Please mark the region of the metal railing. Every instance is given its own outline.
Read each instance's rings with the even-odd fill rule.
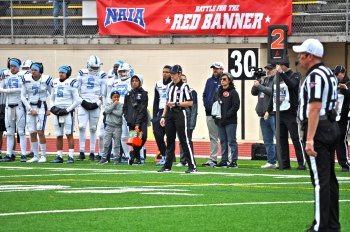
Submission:
[[[149,37],[129,37],[107,36],[98,36],[98,25],[83,25],[83,20],[96,18],[91,18],[83,17],[82,0],[69,0],[68,15],[63,16],[64,12],[61,8],[58,18],[53,17],[53,5],[52,1],[43,0],[31,1],[26,1],[0,0],[0,38],[4,38],[11,39],[11,44],[24,43],[33,43],[34,39],[47,39],[56,43],[63,41],[62,43],[86,43],[86,40],[79,42],[79,39],[87,39],[96,43],[116,44],[155,43],[195,43],[194,41],[201,43],[242,43],[259,42],[259,39],[265,42],[266,38],[252,37],[220,37],[213,35],[169,35]],[[292,36],[297,37],[311,36],[342,37],[345,41],[349,42],[349,0],[309,1],[293,0]],[[54,19],[58,20],[60,31],[54,30]],[[8,43],[8,40],[2,40],[1,44]]]

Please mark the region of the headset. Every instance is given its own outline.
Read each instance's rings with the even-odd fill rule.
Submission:
[[[19,65],[20,67],[21,65],[22,64],[20,59],[14,58],[12,58],[8,57],[7,64],[7,68],[10,69],[10,62],[13,61],[17,62]]]
[[[68,67],[67,73],[66,74],[66,78],[69,78],[71,76],[72,70],[71,66],[66,65],[62,65],[58,70],[62,69],[60,68],[64,66],[64,67]]]
[[[38,65],[39,67],[39,71],[41,75],[44,71],[44,67],[42,63],[37,62],[33,62],[30,67],[31,70],[33,65]]]

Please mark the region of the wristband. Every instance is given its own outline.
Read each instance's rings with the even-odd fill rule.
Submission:
[[[165,116],[161,116],[161,118],[165,118]]]

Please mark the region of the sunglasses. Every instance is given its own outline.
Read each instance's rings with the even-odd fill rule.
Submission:
[[[334,73],[335,77],[336,76],[340,73]]]
[[[221,81],[227,81],[229,79],[225,78],[222,78]]]

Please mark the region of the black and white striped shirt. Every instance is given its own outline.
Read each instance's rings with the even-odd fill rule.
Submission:
[[[173,83],[175,82],[170,83],[169,87],[168,88],[167,98],[168,102],[180,102],[193,101],[191,91],[188,85],[181,80],[176,84]]]
[[[326,115],[327,112],[336,109],[337,93],[337,89],[338,81],[331,70],[322,63],[318,63],[309,69],[305,80],[301,87],[300,94],[300,98],[298,114],[300,120],[302,121],[307,119],[309,115],[309,103],[316,101],[321,102],[322,104],[320,112],[320,116]]]

